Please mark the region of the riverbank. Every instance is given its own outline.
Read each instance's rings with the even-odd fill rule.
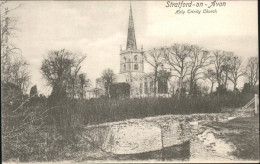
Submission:
[[[218,136],[222,138],[227,142],[232,144],[234,147],[234,151],[230,154],[234,156],[239,160],[259,160],[259,116],[260,115],[252,117],[236,118],[225,123],[226,122],[213,122],[207,125],[208,126],[214,129],[218,132]]]

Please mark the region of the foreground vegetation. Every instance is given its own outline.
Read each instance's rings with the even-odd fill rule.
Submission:
[[[56,110],[52,110],[50,117],[55,117],[55,122],[59,116],[61,121],[72,122],[73,126],[80,125],[97,124],[106,122],[119,121],[127,119],[136,118],[141,118],[160,115],[173,114],[183,114],[206,113],[216,113],[221,112],[221,109],[226,108],[238,108],[243,106],[253,98],[253,95],[247,94],[249,95],[237,94],[236,96],[232,95],[219,96],[191,97],[185,97],[179,100],[176,98],[152,98],[131,99],[127,98],[123,99],[94,99],[82,101],[76,101],[78,100],[62,102],[60,106]],[[66,124],[63,122],[62,125]]]
[[[213,95],[205,97],[185,97],[179,100],[176,98],[153,98],[131,99],[127,98],[123,99],[102,99],[80,100],[72,100],[66,99],[54,104],[51,99],[41,98],[33,98],[21,106],[20,103],[9,104],[8,102],[2,104],[2,136],[3,140],[2,145],[3,161],[45,161],[78,159],[86,154],[97,151],[103,153],[94,146],[90,141],[84,140],[81,133],[83,127],[88,125],[114,121],[118,121],[133,118],[141,118],[145,117],[169,114],[181,114],[204,113],[215,113],[220,112],[224,108],[238,108],[246,104],[254,95],[248,94],[237,94],[229,93],[232,95],[217,96]]]

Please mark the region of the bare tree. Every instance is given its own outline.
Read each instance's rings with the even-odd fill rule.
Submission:
[[[158,75],[158,71],[159,67],[163,65],[164,60],[163,55],[164,55],[163,51],[165,51],[161,48],[162,49],[157,49],[153,48],[155,49],[149,50],[146,54],[145,52],[144,58],[147,62],[148,63],[153,67],[154,71],[154,81],[153,85],[154,84],[153,88],[154,96],[156,96],[157,90]]]
[[[226,89],[227,87],[228,82],[227,84],[230,74],[232,65],[231,67],[231,60],[234,56],[233,52],[223,52],[224,54],[224,60],[225,58],[223,65],[222,64],[223,75],[222,80],[223,78],[223,87],[224,85]]]
[[[80,90],[79,86],[80,84],[78,74],[81,68],[80,64],[85,60],[86,56],[81,57],[83,58],[78,59],[74,58],[74,62],[70,69],[71,69],[69,77],[68,86],[66,86],[70,89],[69,94],[70,92],[70,96],[73,100],[75,98],[76,92],[77,92]],[[80,77],[82,78],[84,77]],[[82,80],[84,79],[80,79]]]
[[[9,82],[11,82],[15,84],[20,88],[23,93],[26,93],[30,83],[30,73],[28,69],[28,64],[22,59],[18,59],[13,62],[12,63],[9,68],[10,68],[8,72],[9,72]]]
[[[164,49],[164,57],[165,61],[172,69],[175,73],[170,76],[174,76],[178,77],[179,81],[178,87],[179,89],[178,97],[179,99],[181,95],[181,91],[183,87],[183,82],[187,74],[190,67],[189,56],[191,52],[191,46],[187,44],[179,45],[181,44],[174,44],[173,46],[169,47],[166,49]]]
[[[13,14],[13,10],[14,11],[22,5],[18,5],[10,8],[8,2],[6,1],[2,1],[0,2],[1,12],[0,10],[1,18],[1,24],[0,22],[1,30],[1,81],[4,83],[8,83],[10,82],[16,85],[20,88],[23,93],[26,93],[27,90],[29,85],[30,77],[28,69],[28,64],[24,61],[20,55],[21,55],[21,49],[17,48],[13,41],[16,37],[16,32],[17,34],[18,29],[16,25],[18,21],[18,17]]]
[[[211,56],[210,55],[209,51],[203,50],[203,48],[195,45],[194,47],[192,44],[191,48],[191,52],[189,56],[189,57],[191,60],[190,76],[190,94],[193,94],[194,90],[197,85],[196,84],[198,80],[203,78],[204,68],[212,64]]]
[[[246,75],[247,77],[251,88],[254,88],[256,85],[259,79],[259,64],[258,57],[250,57],[247,62],[246,71]]]
[[[225,57],[223,53],[224,52],[222,52],[219,50],[215,51],[213,53],[214,56],[212,57],[214,57],[213,62],[215,70],[214,70],[216,74],[216,79],[219,87],[221,85],[222,81],[223,66],[225,61]]]
[[[204,77],[205,79],[210,81],[211,83],[210,93],[212,93],[214,85],[215,84],[217,80],[216,77],[216,73],[211,69],[207,69],[204,73]]]
[[[103,83],[105,88],[105,92],[108,97],[110,97],[109,93],[109,89],[110,85],[114,83],[115,81],[115,75],[113,71],[114,70],[108,69],[107,69],[103,71],[102,75],[101,79],[102,77],[102,81]]]
[[[245,71],[242,66],[242,58],[237,56],[232,56],[230,61],[229,64],[230,62],[229,77],[228,75],[229,80],[233,83],[234,87],[234,91],[236,90],[237,84],[239,77],[243,76],[245,73]]]
[[[16,46],[13,42],[13,39],[16,38],[16,34],[18,30],[16,26],[18,19],[15,15],[12,15],[13,10],[14,11],[22,5],[19,5],[15,7],[9,8],[8,4],[10,4],[5,0],[0,2],[0,7],[1,9],[0,14],[1,14],[0,18],[1,24],[0,22],[1,32],[1,43],[0,41],[1,47],[1,73],[2,81],[7,82],[9,82],[10,78],[10,72],[9,72],[14,61],[13,57],[17,55],[21,55],[21,50],[18,48]]]
[[[216,74],[217,84],[218,82],[218,87],[222,85],[225,85],[226,87],[228,76],[228,75],[230,67],[230,61],[232,53],[229,53],[224,51],[216,50],[218,51],[213,51],[213,60],[214,70]]]

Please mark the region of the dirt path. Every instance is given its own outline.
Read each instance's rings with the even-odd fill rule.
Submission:
[[[190,150],[191,154],[190,161],[223,161],[227,162],[242,161],[259,161],[259,117],[249,117],[245,118],[236,118],[227,122],[214,122],[206,124],[202,127],[199,128],[204,130],[199,134],[194,133],[193,137],[191,140],[191,145]]]
[[[202,139],[198,138],[201,136],[197,135],[199,136],[194,136],[190,141],[190,162],[194,162],[198,161],[202,162],[203,161],[230,161],[235,160],[235,158],[230,156],[224,152],[222,153],[220,153],[222,147],[222,150],[228,148],[229,150],[229,145],[223,141],[214,139],[214,141],[210,142],[206,139],[208,138]]]

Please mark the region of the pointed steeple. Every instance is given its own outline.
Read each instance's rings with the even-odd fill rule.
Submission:
[[[132,13],[131,0],[130,2],[130,9],[129,20],[128,29],[127,44],[126,49],[129,50],[127,49],[133,50],[137,49],[136,43],[135,32],[134,27],[134,23]]]

